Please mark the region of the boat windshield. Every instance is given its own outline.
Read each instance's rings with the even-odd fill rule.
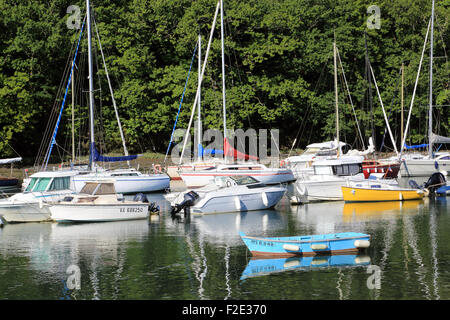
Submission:
[[[32,192],[30,191],[37,192],[42,192],[46,190],[49,183],[50,183],[51,179],[52,178],[31,178],[31,180],[28,185],[25,191],[28,192]]]
[[[259,183],[259,181],[254,178],[250,176],[231,176],[230,178],[234,180],[235,181],[237,185],[246,185],[250,184]]]

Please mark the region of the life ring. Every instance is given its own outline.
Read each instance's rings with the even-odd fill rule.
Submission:
[[[162,172],[161,165],[157,164],[153,166],[155,167],[154,168],[155,172],[160,173]]]

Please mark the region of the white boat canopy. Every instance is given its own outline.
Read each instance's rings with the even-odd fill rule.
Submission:
[[[22,158],[20,157],[16,158],[12,158],[4,159],[0,159],[0,165],[13,163],[16,162],[22,161]]]

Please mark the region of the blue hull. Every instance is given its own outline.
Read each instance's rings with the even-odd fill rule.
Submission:
[[[240,235],[245,244],[253,256],[277,256],[281,257],[300,256],[312,256],[322,254],[344,254],[355,253],[370,246],[370,235],[362,233],[349,232],[319,235],[298,236],[288,237],[263,238],[259,237],[250,237],[241,232]]]
[[[296,257],[286,258],[264,259],[251,259],[242,274],[240,279],[243,280],[247,278],[282,272],[295,269],[307,270],[311,268],[340,267],[352,267],[370,265],[370,257],[365,255],[324,255],[319,257]]]

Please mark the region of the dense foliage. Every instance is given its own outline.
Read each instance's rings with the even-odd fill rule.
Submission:
[[[225,5],[225,33],[227,114],[228,128],[279,128],[281,145],[289,148],[298,135],[297,147],[334,138],[335,132],[333,50],[332,42],[335,37],[356,113],[366,144],[373,128],[378,149],[386,127],[373,81],[370,95],[365,54],[367,50],[398,146],[400,133],[400,66],[405,63],[405,124],[431,10],[431,0],[380,0],[375,3],[381,10],[381,25],[379,29],[369,29],[366,24],[372,13],[366,11],[373,1],[349,0],[226,0]],[[131,152],[155,151],[166,152],[199,31],[203,38],[202,52],[204,56],[217,0],[97,0],[92,3],[128,146]],[[68,67],[80,31],[67,28],[67,7],[78,4],[84,17],[85,3],[80,0],[33,1],[29,0],[0,0],[0,157],[14,155],[13,147],[22,156],[35,157],[55,104],[57,111],[62,103],[57,93],[65,89]],[[450,0],[437,0],[434,39],[434,132],[449,136],[450,74],[447,53],[450,42]],[[216,28],[202,88],[202,107],[204,128],[222,128],[222,88],[219,20]],[[95,68],[102,77],[96,78],[96,101],[100,139],[107,151],[121,151],[121,142],[100,57]],[[426,143],[429,75],[429,47],[428,43],[415,101],[408,143]],[[340,71],[339,78],[340,138],[359,148],[355,120]],[[182,106],[178,128],[187,127],[197,85],[197,69],[195,60]],[[87,81],[82,80],[82,96],[75,111],[78,142],[87,141],[86,118]],[[70,98],[68,98],[57,141],[61,148],[56,155],[70,153]],[[388,151],[393,146],[386,135]],[[87,47],[83,37],[82,51]],[[85,80],[87,72],[80,74]]]

